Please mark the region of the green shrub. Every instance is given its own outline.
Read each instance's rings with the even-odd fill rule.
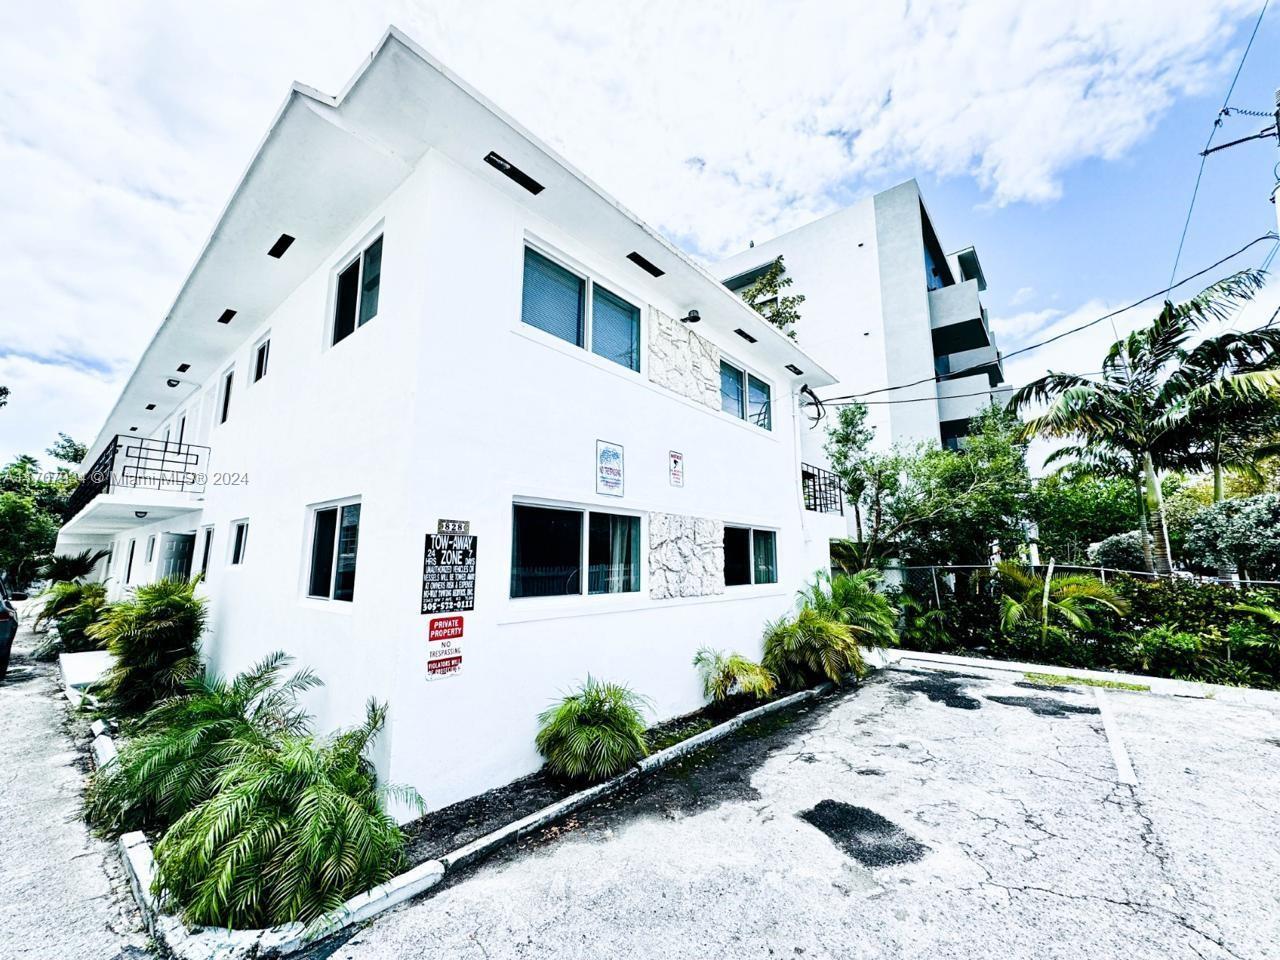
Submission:
[[[648,701],[625,686],[596,680],[589,676],[584,684],[538,716],[539,727],[535,743],[553,775],[573,780],[600,781],[619,774],[648,753],[642,712],[648,705]]]
[[[859,677],[866,673],[866,664],[852,628],[847,624],[839,622],[809,606],[805,605],[795,614],[779,618],[765,626],[763,666],[787,688],[800,689],[828,680],[839,684],[851,673]]]
[[[40,595],[42,606],[34,622],[36,629],[52,624],[56,635],[48,637],[34,652],[39,659],[51,659],[59,653],[70,653],[101,649],[102,643],[88,634],[88,628],[96,621],[106,604],[106,588],[104,584],[64,581],[53,584]]]
[[[1138,656],[1141,669],[1145,672],[1161,676],[1190,679],[1197,678],[1203,647],[1201,638],[1196,634],[1177,630],[1169,626],[1159,626],[1146,631],[1138,637]]]
[[[955,648],[955,643],[947,631],[947,616],[944,610],[931,606],[904,592],[898,597],[897,604],[901,612],[901,624],[899,630],[900,642],[909,649],[927,652],[946,652]]]
[[[237,928],[269,926],[294,921],[311,923],[337,910],[347,898],[389,880],[403,864],[404,834],[384,807],[384,798],[393,793],[421,807],[421,800],[411,790],[380,788],[365,752],[385,722],[385,708],[370,702],[364,725],[326,739],[286,732],[277,743],[248,748],[219,772],[213,794],[177,820],[156,845],[153,891],[168,906],[178,909],[186,923]]]
[[[1041,646],[1048,646],[1050,626],[1084,632],[1093,628],[1092,616],[1105,611],[1123,616],[1129,609],[1129,603],[1098,578],[1085,574],[1066,574],[1048,578],[1011,562],[1004,562],[997,565],[1003,591],[1001,598],[1001,631],[1010,635],[1030,621],[1038,622],[1041,635]]]
[[[137,716],[159,701],[180,694],[186,681],[199,671],[198,646],[205,627],[206,607],[204,599],[194,596],[199,577],[189,581],[163,580],[136,588],[129,599],[107,606],[86,632],[93,639],[104,643],[115,659],[111,669],[100,687],[95,690],[108,708],[119,716]]]
[[[1093,563],[1106,568],[1127,571],[1144,571],[1148,569],[1148,564],[1144,553],[1141,533],[1136,530],[1107,537],[1089,549],[1089,560]]]
[[[297,694],[320,683],[310,671],[304,670],[281,682],[280,675],[291,659],[277,651],[229,682],[205,672],[187,682],[183,695],[160,702],[138,721],[136,733],[126,740],[116,760],[93,774],[86,796],[86,816],[97,831],[113,837],[132,830],[164,828],[213,795],[219,778],[227,767],[244,759],[251,752],[277,747],[282,736],[305,734],[309,717],[297,706]]]
[[[761,666],[738,653],[725,654],[721,651],[705,647],[699,649],[692,663],[699,670],[705,697],[714,702],[721,702],[735,695],[753,696],[758,699],[764,699],[772,695],[777,685],[777,679]]]
[[[848,626],[858,641],[866,645],[895,645],[899,642],[896,627],[897,613],[887,597],[873,589],[880,576],[877,570],[864,570],[855,574],[832,577],[824,571],[818,571],[813,582],[800,591],[798,596],[802,604],[813,609],[826,618]]]

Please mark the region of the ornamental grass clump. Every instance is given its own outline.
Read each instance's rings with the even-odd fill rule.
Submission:
[[[116,759],[93,774],[86,796],[86,815],[91,825],[102,834],[114,837],[133,830],[160,830],[212,797],[224,769],[255,752],[278,745],[282,737],[305,734],[309,718],[297,703],[298,694],[321,683],[308,669],[281,681],[281,674],[291,660],[278,651],[229,681],[205,672],[187,682],[183,694],[160,702],[135,723],[133,733],[125,742]]]
[[[553,705],[538,716],[539,728],[535,742],[551,774],[571,780],[592,782],[605,780],[620,773],[648,754],[642,713],[649,705],[647,699],[620,684],[599,681],[589,676],[580,688]]]
[[[206,601],[195,595],[198,577],[188,581],[168,579],[137,587],[129,599],[106,606],[86,632],[90,638],[104,644],[114,656],[114,662],[104,681],[94,691],[103,701],[105,708],[119,717],[137,717],[159,701],[181,694],[187,681],[198,674],[200,667],[197,651],[206,623]]]
[[[715,703],[720,703],[736,695],[752,696],[758,699],[766,699],[774,693],[778,680],[760,665],[736,652],[728,654],[708,647],[699,648],[692,664],[698,669],[706,698]]]
[[[152,890],[166,906],[177,908],[186,923],[233,928],[257,928],[296,921],[311,924],[337,911],[348,898],[391,879],[403,864],[405,836],[383,805],[390,794],[422,809],[422,801],[412,789],[380,787],[365,753],[385,721],[386,708],[370,701],[363,725],[328,738],[285,732],[276,743],[251,747],[232,760],[218,775],[212,795],[174,822],[155,848],[156,872]]]
[[[790,689],[800,689],[828,680],[840,684],[849,673],[861,677],[866,671],[865,662],[852,628],[805,604],[796,614],[781,617],[765,626],[763,667],[775,676],[782,685]]]

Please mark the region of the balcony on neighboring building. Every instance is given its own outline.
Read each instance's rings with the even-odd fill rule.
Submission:
[[[804,506],[806,510],[817,512],[843,515],[842,486],[840,479],[835,473],[806,463],[801,463],[801,478]]]
[[[986,312],[979,298],[979,287],[977,279],[972,279],[928,291],[932,338],[935,356],[959,353],[991,346],[992,342],[987,322]]]
[[[987,376],[989,387],[995,387],[1004,382],[1002,355],[994,345],[976,349],[935,357],[935,369],[940,378],[947,380],[983,374]]]
[[[210,451],[208,447],[153,439],[115,435],[85,472],[81,482],[70,498],[65,533],[81,536],[108,536],[129,527],[157,521],[200,509],[199,497],[205,489]]]

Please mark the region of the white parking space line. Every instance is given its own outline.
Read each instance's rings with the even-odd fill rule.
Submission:
[[[1120,735],[1119,727],[1101,688],[1094,687],[1094,691],[1106,735],[1110,746],[1117,772],[1119,782],[1131,785],[1137,785],[1137,779],[1128,754]]]

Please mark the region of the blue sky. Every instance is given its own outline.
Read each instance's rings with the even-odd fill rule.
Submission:
[[[507,0],[226,2],[200,6],[126,0],[114,4],[10,5],[0,12],[0,252],[0,280],[10,295],[0,317],[0,379],[14,394],[0,416],[0,461],[48,447],[60,429],[89,441],[168,307],[292,80],[336,93],[393,21],[634,210],[696,255],[711,260],[820,216],[872,190],[917,176],[946,248],[977,245],[991,285],[985,301],[1006,350],[1162,287],[1168,276],[1201,148],[1260,5],[1256,0],[1086,0],[1050,8],[1014,0],[930,4],[916,0],[839,6],[813,0],[604,5],[580,0],[534,5]],[[1276,226],[1269,194],[1278,151],[1259,141],[1211,157],[1183,258],[1184,274]],[[1280,80],[1280,13],[1269,11],[1233,98],[1238,107],[1266,109]],[[1012,361],[1007,373],[1019,383],[1047,368],[1094,370],[1109,326]],[[1257,131],[1264,120],[1229,119],[1222,139]],[[1255,322],[1276,299],[1274,287],[1247,322]],[[1267,250],[1260,244],[1239,266],[1258,265]]]

